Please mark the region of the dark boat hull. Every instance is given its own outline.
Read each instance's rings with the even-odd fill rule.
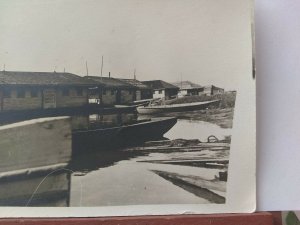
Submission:
[[[143,142],[149,140],[156,140],[160,138],[176,124],[177,119],[173,117],[169,117],[167,118],[153,118],[149,121],[139,123],[130,125],[111,128],[90,130],[84,131],[74,131],[72,135],[73,142],[73,148],[74,152],[84,152],[90,150],[107,150],[113,148],[132,145]]]

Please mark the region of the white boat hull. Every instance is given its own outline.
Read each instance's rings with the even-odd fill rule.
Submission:
[[[218,103],[221,100],[215,100],[211,101],[197,102],[192,103],[176,104],[169,105],[149,106],[145,106],[137,107],[137,112],[141,114],[156,114],[168,112],[188,111],[203,109],[207,108],[209,105]]]

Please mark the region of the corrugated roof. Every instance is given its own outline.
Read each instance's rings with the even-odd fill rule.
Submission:
[[[49,72],[31,72],[9,71],[0,71],[0,85],[47,85],[45,86],[52,85],[89,85],[89,86],[93,85],[93,82],[83,77],[81,77],[77,75],[69,73]]]
[[[178,87],[183,90],[194,89],[199,89],[204,87],[202,86],[197,84],[189,81],[181,81],[183,82],[179,82],[171,83],[174,85]]]
[[[153,89],[158,89],[156,90],[163,89],[179,89],[179,88],[171,84],[161,80],[152,80],[150,81],[142,81],[142,83],[147,85],[149,87]]]
[[[105,77],[93,76],[87,76],[88,79],[99,84],[103,85],[104,87],[115,88],[136,88],[133,86],[126,82],[121,80],[121,79]]]

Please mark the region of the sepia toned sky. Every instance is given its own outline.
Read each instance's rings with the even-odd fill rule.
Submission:
[[[82,76],[86,74],[85,62],[88,62],[89,75],[100,75],[101,57],[104,56],[103,74],[107,75],[110,70],[112,77],[133,78],[133,72],[136,67],[137,79],[142,80],[162,79],[168,82],[180,81],[180,79],[193,81],[201,85],[214,84],[229,89],[235,89],[241,77],[249,75],[249,66],[251,62],[250,1],[233,0],[229,2],[225,0],[25,0],[0,0],[0,70],[6,64],[6,70],[21,71],[64,71],[71,72]]]

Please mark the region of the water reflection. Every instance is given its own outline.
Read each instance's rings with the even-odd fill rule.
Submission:
[[[177,121],[177,119],[173,117],[163,117],[144,119],[139,119],[135,113],[129,114],[120,113],[118,114],[102,115],[96,114],[88,115],[87,117],[83,116],[76,116],[72,117],[73,141],[73,147],[74,155],[83,152],[113,149],[113,150],[129,146],[142,145],[145,141],[162,139],[163,135],[175,125]]]
[[[92,171],[97,170],[100,168],[110,167],[123,160],[129,160],[132,158],[139,156],[145,155],[148,153],[138,152],[133,152],[125,151],[122,149],[109,150],[105,150],[101,149],[100,151],[95,151],[89,152],[86,154],[78,154],[73,156],[68,168],[72,170],[73,171],[80,172],[84,173],[82,175]]]
[[[220,170],[216,167],[208,168],[197,161],[216,159],[228,161],[229,149],[218,149],[218,145],[212,152],[206,149],[198,149],[192,150],[187,147],[178,149],[149,147],[145,144],[145,140],[138,138],[134,142],[130,139],[130,145],[113,147],[99,144],[84,145],[79,148],[81,152],[64,157],[65,161],[61,162],[61,156],[57,154],[57,163],[53,162],[47,167],[41,168],[36,165],[47,165],[47,157],[40,154],[32,154],[31,166],[26,164],[22,171],[10,171],[0,174],[0,205],[7,206],[96,206],[142,204],[148,204],[209,203],[213,201],[219,202],[224,200],[223,196],[216,195],[206,198],[207,191],[203,192],[195,191],[185,184],[179,184],[174,178],[190,176],[200,176],[199,179],[209,180],[213,181]],[[118,127],[135,124],[143,121],[147,121],[154,117],[140,117],[135,113],[117,113],[113,114],[90,114],[72,115],[71,120],[72,131],[85,131]],[[231,129],[223,129],[214,124],[201,121],[181,119],[177,123],[164,137],[160,136],[159,140],[167,139],[198,139],[205,142],[210,134],[216,135],[220,140],[231,134]],[[77,146],[78,142],[73,139],[73,151]],[[216,185],[224,186],[224,182]],[[11,164],[21,163],[10,161]]]
[[[46,160],[41,158],[35,158],[27,168],[2,172],[0,174],[0,205],[3,206],[69,206],[70,198],[70,192],[71,172],[68,168],[68,163],[63,163],[48,165]],[[40,163],[42,162],[47,166],[39,167],[35,167],[35,161]],[[11,163],[17,163],[11,161]]]
[[[70,191],[71,173],[69,170],[65,170],[64,167],[60,167],[52,166],[54,167],[40,168],[33,168],[29,171],[19,172],[21,171],[10,172],[12,173],[1,174],[0,183],[0,205],[4,206],[55,206],[64,207],[69,206],[70,198]]]
[[[72,127],[73,130],[88,130],[99,129],[115,127],[132,124],[138,122],[136,113],[115,113],[113,114],[96,114],[80,115],[76,115],[71,117]]]
[[[82,173],[80,177],[76,176],[72,176],[72,185],[70,206],[109,206],[137,204],[193,204],[224,203],[226,190],[226,182],[214,180],[224,168],[228,165],[229,151],[228,144],[221,144],[211,148],[213,151],[206,148],[197,149],[181,148],[157,147],[145,144],[141,144],[134,147],[116,149],[103,151],[99,146],[99,151],[81,156],[73,157],[71,164],[71,169]],[[223,129],[214,124],[200,121],[178,120],[177,124],[164,136],[164,139],[188,138],[189,139],[193,138],[205,141],[209,135],[214,134],[221,139],[230,134],[231,129]],[[179,179],[187,177],[195,178],[199,181],[210,187],[217,187],[216,191],[211,191],[207,189],[191,187],[187,183],[177,182],[175,178],[171,179],[160,175],[165,173],[173,175]],[[82,199],[77,196],[80,190],[80,183],[86,184],[82,191]],[[212,162],[213,166],[206,164],[209,160],[217,160]],[[150,118],[139,117],[138,120]],[[181,132],[183,128],[185,131]]]
[[[207,142],[207,138],[211,135],[213,135],[219,139],[220,140],[222,140],[231,135],[231,129],[223,129],[218,126],[218,125],[210,123],[204,121],[186,120],[178,120],[177,124],[170,131],[165,134],[165,137],[172,140],[181,138],[184,139],[198,139],[203,142]]]

